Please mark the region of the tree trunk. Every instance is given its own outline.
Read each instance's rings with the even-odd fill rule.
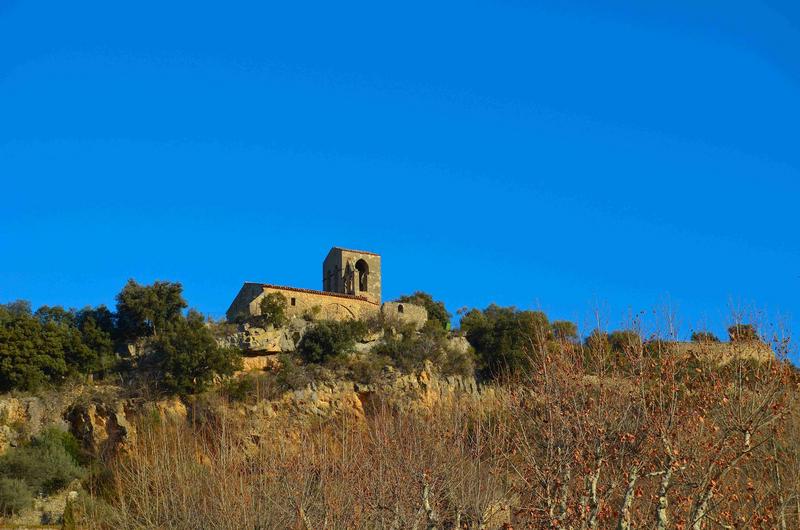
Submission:
[[[631,530],[631,520],[630,510],[633,503],[635,491],[635,485],[638,478],[639,467],[633,467],[629,474],[629,480],[623,500],[617,527],[620,530]]]
[[[595,471],[589,478],[589,504],[590,510],[588,524],[589,529],[596,529],[598,526],[598,517],[600,509],[600,503],[597,492],[597,486],[599,481],[602,461],[599,461]]]
[[[668,509],[668,499],[667,495],[673,471],[672,467],[673,463],[673,459],[670,459],[668,466],[664,473],[660,482],[656,510],[656,517],[657,521],[656,528],[658,530],[667,530],[669,522]]]

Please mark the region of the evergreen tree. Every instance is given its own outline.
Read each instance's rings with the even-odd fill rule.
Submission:
[[[154,343],[155,351],[153,360],[161,376],[161,380],[165,390],[172,393],[186,394],[200,392],[206,389],[209,383],[217,376],[228,376],[241,366],[241,357],[236,349],[220,347],[200,312],[191,310],[186,317],[173,318],[165,324]]]
[[[151,285],[141,285],[131,278],[117,296],[117,326],[120,339],[127,341],[134,340],[138,338],[156,336],[170,323],[177,319],[181,315],[181,311],[188,306],[182,295],[182,287],[180,283],[156,281]]]

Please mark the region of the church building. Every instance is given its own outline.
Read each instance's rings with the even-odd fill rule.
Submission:
[[[392,302],[381,304],[381,256],[371,252],[334,247],[328,253],[322,264],[322,290],[317,290],[252,282],[245,282],[226,313],[227,320],[232,322],[260,315],[261,300],[269,293],[281,293],[287,299],[287,315],[291,317],[309,316],[315,319],[330,320],[365,319],[382,313],[402,320],[413,321],[419,325],[427,320],[427,312],[420,306]]]

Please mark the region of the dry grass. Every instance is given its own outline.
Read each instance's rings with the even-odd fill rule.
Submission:
[[[236,416],[210,415],[201,423],[140,426],[138,438],[130,453],[110,464],[111,480],[101,495],[106,503],[85,505],[86,526],[101,528],[264,528],[496,528],[507,522],[515,527],[622,528],[800,528],[800,422],[796,371],[785,363],[732,362],[721,371],[692,359],[648,355],[641,345],[632,344],[620,369],[603,358],[601,371],[592,356],[565,345],[560,350],[531,348],[534,369],[524,377],[503,384],[505,400],[490,410],[462,403],[445,405],[428,415],[401,414],[386,404],[371,411],[366,420],[343,417],[287,433],[278,425],[256,442]]]

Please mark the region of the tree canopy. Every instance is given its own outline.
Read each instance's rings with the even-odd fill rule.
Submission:
[[[330,359],[353,351],[355,342],[366,334],[367,330],[365,323],[360,321],[347,321],[343,322],[333,321],[319,321],[307,331],[298,345],[298,352],[304,361],[308,363],[322,363]]]
[[[59,306],[43,306],[32,314],[29,303],[20,301],[0,306],[0,389],[7,390],[14,388],[25,390],[33,390],[44,384],[60,382],[69,374],[84,374],[95,373],[109,367],[113,361],[113,341],[109,327],[108,310],[104,307],[67,310]]]
[[[285,325],[288,320],[286,313],[288,302],[286,296],[278,292],[265,294],[260,303],[261,316],[267,324],[270,324],[277,328]]]
[[[156,336],[171,322],[178,318],[183,310],[188,306],[182,295],[182,284],[175,282],[156,281],[151,285],[141,285],[131,278],[117,296],[117,325],[119,336],[126,341],[141,337]]]
[[[462,317],[461,328],[466,334],[466,338],[475,349],[483,368],[491,374],[495,374],[507,370],[513,371],[527,367],[535,342],[546,341],[551,335],[550,326],[546,315],[541,311],[518,310],[513,307],[503,307],[493,304],[482,310],[472,309]]]
[[[220,347],[202,315],[192,310],[185,317],[182,311],[188,305],[183,298],[181,284],[172,282],[156,282],[151,285],[141,285],[131,279],[117,296],[117,313],[112,313],[106,306],[89,307],[79,310],[53,306],[42,306],[34,312],[27,301],[18,301],[0,306],[0,390],[34,390],[44,385],[61,383],[71,375],[103,374],[117,363],[117,352],[125,352],[126,343],[143,340],[151,354],[143,366],[154,366],[160,372],[154,380],[161,381],[161,387],[170,392],[184,393],[202,391],[214,377],[231,374],[239,364],[238,351]]]
[[[241,358],[238,351],[232,348],[220,347],[206,323],[204,318],[198,311],[190,310],[187,316],[171,319],[154,342],[154,362],[160,375],[163,388],[171,393],[189,394],[204,391],[215,376],[228,376],[241,366]]]

